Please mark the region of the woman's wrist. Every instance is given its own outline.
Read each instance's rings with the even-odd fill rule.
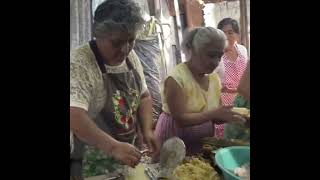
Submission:
[[[98,143],[97,147],[104,151],[107,154],[111,156],[113,156],[114,152],[113,154],[115,148],[119,142],[110,136],[106,134],[105,134]]]

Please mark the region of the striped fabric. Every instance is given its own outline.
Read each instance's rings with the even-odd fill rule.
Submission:
[[[160,142],[160,144],[163,144],[165,140],[166,140],[171,137],[176,136],[182,139],[184,142],[186,146],[187,154],[194,154],[200,152],[201,148],[201,143],[200,139],[204,137],[211,137],[214,135],[213,132],[212,124],[210,121],[202,124],[188,127],[181,128],[177,126],[173,120],[171,115],[167,113],[163,112],[160,116],[156,127],[155,134],[158,138]]]

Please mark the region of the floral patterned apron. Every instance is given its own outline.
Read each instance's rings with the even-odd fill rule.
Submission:
[[[140,96],[142,88],[141,78],[140,78],[139,74],[130,61],[126,58],[126,63],[128,67],[129,71],[121,73],[108,73],[101,55],[98,50],[95,41],[90,41],[90,46],[95,55],[97,62],[102,73],[105,87],[106,91],[106,101],[104,106],[102,110],[99,114],[100,122],[96,124],[103,130],[119,141],[124,142],[132,143],[133,139],[137,136],[138,126],[138,114],[137,114],[140,101]],[[84,152],[84,144],[80,140],[75,137],[74,153],[71,157],[71,162],[73,158],[74,160],[82,163],[82,160]],[[77,162],[75,166],[71,164],[71,176],[75,176],[80,177],[82,172],[82,165]]]

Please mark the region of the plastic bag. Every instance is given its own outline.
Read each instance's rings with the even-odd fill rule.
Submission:
[[[162,110],[162,105],[160,91],[160,83],[159,62],[161,57],[160,56],[160,50],[157,38],[148,38],[150,39],[138,40],[137,38],[135,45],[134,50],[137,55],[139,58],[144,70],[144,73],[149,92],[152,98],[153,104],[153,118],[156,122]]]
[[[234,174],[235,174],[241,178],[243,180],[250,180],[250,163],[246,163],[244,164],[240,167],[234,169]]]

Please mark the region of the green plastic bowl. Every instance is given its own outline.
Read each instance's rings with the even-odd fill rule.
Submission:
[[[240,177],[237,176],[233,173],[232,173],[234,169],[241,166],[246,163],[250,162],[250,147],[248,146],[230,146],[232,147],[223,148],[218,150],[215,155],[215,161],[217,165],[221,170],[223,174],[225,180],[240,180]],[[231,170],[232,172],[229,171]]]

